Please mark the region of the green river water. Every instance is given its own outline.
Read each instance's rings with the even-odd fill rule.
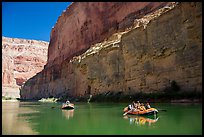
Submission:
[[[75,110],[64,110],[60,109],[61,103],[28,102],[27,102],[2,102],[2,135],[25,135],[23,134],[31,135],[35,134],[42,135],[202,135],[202,104],[186,104],[182,103],[178,104],[164,103],[150,103],[151,107],[157,108],[160,112],[155,116],[127,116],[129,115],[123,116],[123,108],[129,104],[127,103],[87,103],[75,102]]]

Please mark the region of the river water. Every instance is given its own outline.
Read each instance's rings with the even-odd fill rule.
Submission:
[[[160,112],[156,115],[150,116],[128,116],[130,115],[123,116],[123,108],[129,104],[127,103],[87,103],[75,102],[75,110],[64,110],[60,109],[61,103],[28,102],[19,102],[2,102],[2,134],[5,135],[31,135],[35,134],[42,135],[202,135],[202,104],[188,104],[180,103],[182,104],[160,103],[150,103],[151,107],[157,108]]]

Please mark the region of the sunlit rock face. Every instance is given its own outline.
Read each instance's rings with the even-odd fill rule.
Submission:
[[[48,62],[45,68],[38,74],[31,79],[27,81],[21,92],[21,97],[25,99],[34,99],[52,96],[57,97],[68,96],[81,97],[89,94],[96,95],[100,93],[119,92],[126,94],[130,94],[138,92],[157,92],[162,90],[166,87],[170,86],[171,81],[176,81],[183,91],[202,91],[202,7],[201,3],[142,3],[134,2],[132,3],[73,3],[59,18],[51,33],[51,39],[48,51]],[[84,24],[83,20],[92,20],[85,24],[85,30],[80,24]],[[108,24],[115,20],[117,28]],[[153,8],[148,8],[149,4]],[[94,13],[92,14],[84,14],[86,13]]]
[[[100,42],[107,38],[111,35],[116,32],[121,31],[132,25],[135,19],[140,18],[145,15],[156,10],[161,7],[169,3],[163,2],[104,2],[77,2],[71,4],[62,14],[58,19],[56,24],[52,30],[51,33],[50,43],[48,51],[48,62],[47,67],[51,66],[55,64],[61,64],[63,60],[72,58],[73,56],[82,54],[85,51],[93,44]]]
[[[10,96],[14,97],[19,96],[19,87],[22,86],[25,81],[32,77],[43,69],[47,61],[47,56],[48,42],[32,40],[27,40],[23,39],[13,38],[2,37],[2,88],[3,90],[2,95]]]

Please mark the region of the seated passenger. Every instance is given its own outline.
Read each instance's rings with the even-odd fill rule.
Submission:
[[[146,103],[146,105],[147,109],[151,108],[150,104],[148,103]]]
[[[132,104],[129,104],[128,107],[128,112],[130,109],[131,111],[133,107]]]
[[[67,99],[66,104],[69,104],[71,102],[68,100]]]
[[[146,110],[146,109],[143,103],[141,103],[140,110],[142,111]]]

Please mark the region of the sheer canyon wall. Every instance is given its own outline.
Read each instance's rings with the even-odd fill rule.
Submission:
[[[32,40],[28,40],[15,38],[2,37],[2,94],[3,96],[14,97],[20,97],[19,88],[23,85],[25,81],[32,77],[43,69],[47,61],[48,42]]]
[[[161,91],[170,85],[171,81],[176,81],[182,91],[198,91],[202,92],[202,3],[190,2],[173,3],[151,2],[135,2],[131,3],[127,2],[118,2],[114,3],[104,2],[94,3],[89,2],[85,3],[74,3],[59,17],[57,22],[51,33],[51,38],[48,50],[48,61],[44,69],[39,73],[27,81],[21,90],[21,99],[39,99],[43,97],[61,97],[65,96],[70,97],[82,97],[90,94],[95,95],[102,93],[119,92],[126,94],[130,94],[138,92],[144,92],[148,93]]]

